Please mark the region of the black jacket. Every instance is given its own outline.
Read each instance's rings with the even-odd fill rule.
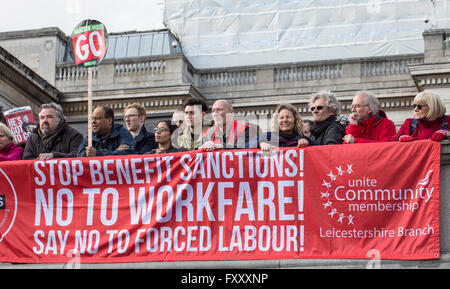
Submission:
[[[77,150],[83,138],[80,132],[66,124],[66,122],[62,121],[56,130],[50,135],[46,137],[43,137],[38,127],[36,128],[27,140],[23,157],[24,160],[32,160],[37,158],[42,153],[53,153],[54,158],[69,158],[77,156]]]
[[[344,125],[339,122],[335,116],[331,116],[325,120],[321,122],[314,122],[314,123],[310,130],[312,135],[312,139],[314,139],[319,145],[340,144],[344,143],[342,139],[345,134],[345,129]]]
[[[158,146],[155,141],[155,134],[146,130],[145,126],[142,126],[140,133],[136,136],[135,140],[136,144],[135,151],[136,154],[143,154],[157,148]]]

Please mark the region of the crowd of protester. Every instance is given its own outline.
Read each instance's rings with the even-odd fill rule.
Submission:
[[[123,116],[124,126],[114,122],[114,111],[108,106],[97,106],[92,114],[92,134],[91,143],[76,130],[67,124],[61,106],[55,103],[43,104],[38,115],[39,121],[24,146],[18,145],[8,127],[0,122],[0,161],[25,160],[47,160],[57,158],[86,157],[135,154],[155,154],[199,150],[211,151],[223,149],[259,148],[266,153],[277,147],[303,147],[317,145],[365,143],[395,141],[406,142],[424,139],[440,141],[447,137],[450,116],[445,115],[446,109],[437,93],[431,92],[421,92],[414,99],[412,110],[412,117],[406,120],[397,132],[394,124],[380,108],[380,103],[373,93],[366,91],[357,92],[353,99],[351,114],[341,117],[341,105],[336,96],[330,92],[322,91],[312,95],[310,102],[312,120],[303,120],[296,107],[288,103],[280,103],[272,116],[270,130],[262,133],[258,126],[235,120],[232,104],[228,100],[218,99],[211,108],[212,120],[205,120],[209,109],[205,100],[195,97],[187,99],[181,109],[174,112],[171,120],[159,121],[153,131],[144,127],[147,116],[145,108],[138,104],[131,104],[124,109]]]

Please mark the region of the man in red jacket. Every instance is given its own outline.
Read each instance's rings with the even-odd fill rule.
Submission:
[[[349,124],[346,130],[346,134],[343,139],[345,143],[349,144],[354,143],[360,143],[379,142],[390,141],[392,137],[396,134],[396,129],[394,123],[388,119],[385,112],[379,109],[380,105],[378,99],[371,92],[363,91],[356,94],[352,103],[352,113],[349,117]]]

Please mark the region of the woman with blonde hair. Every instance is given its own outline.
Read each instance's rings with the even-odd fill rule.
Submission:
[[[24,151],[21,147],[17,145],[15,140],[11,132],[8,127],[4,124],[0,122],[0,161],[6,161],[21,160]]]
[[[393,138],[393,140],[404,142],[423,139],[430,139],[434,141],[440,141],[447,136],[448,128],[448,124],[450,120],[450,116],[445,115],[446,109],[441,100],[439,94],[432,92],[421,92],[414,98],[413,111],[413,118],[406,119],[399,131]]]
[[[271,130],[262,135],[258,142],[260,148],[265,152],[270,152],[273,148],[280,147],[303,147],[316,144],[316,142],[303,134],[303,121],[297,109],[293,105],[286,103],[281,103],[276,109],[272,119]]]

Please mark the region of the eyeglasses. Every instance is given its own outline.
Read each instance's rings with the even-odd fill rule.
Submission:
[[[132,117],[140,116],[137,114],[132,114],[124,116],[125,121],[126,119],[130,119]]]
[[[167,128],[161,127],[155,127],[154,129],[155,133],[158,132],[168,132],[171,131]]]
[[[352,104],[351,107],[353,109],[357,109],[365,106],[369,106],[369,104]]]
[[[325,107],[324,106],[320,106],[314,107],[315,106],[309,108],[311,109],[309,110],[314,111],[316,109],[320,111],[321,110]]]
[[[428,106],[425,104],[423,105],[413,104],[413,109],[414,109],[418,108],[416,109],[421,110],[424,106]]]

